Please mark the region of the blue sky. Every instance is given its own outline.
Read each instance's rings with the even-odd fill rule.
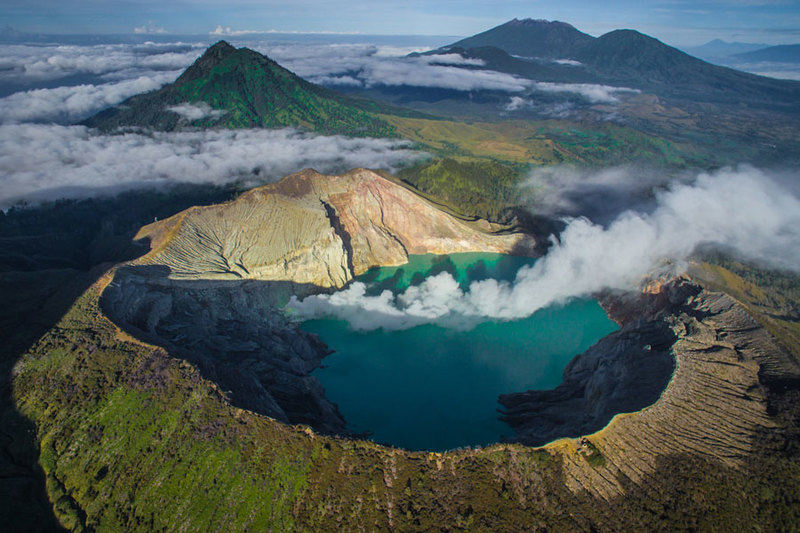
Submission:
[[[602,3],[588,0],[509,0],[493,3],[482,0],[370,0],[295,0],[291,2],[266,0],[4,0],[0,6],[0,21],[18,30],[48,33],[122,33],[156,31],[184,34],[205,34],[220,26],[234,30],[253,30],[355,32],[365,34],[471,35],[514,18],[540,18],[565,21],[590,34],[598,35],[616,28],[633,28],[675,45],[697,45],[715,38],[736,41],[776,44],[800,42],[800,3],[796,0],[608,0]]]

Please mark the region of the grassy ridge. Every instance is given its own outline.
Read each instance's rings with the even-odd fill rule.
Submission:
[[[40,423],[40,461],[45,471],[48,491],[60,521],[71,530],[100,529],[120,531],[189,530],[289,530],[293,528],[292,506],[306,487],[312,443],[296,437],[297,430],[275,432],[275,424],[229,406],[215,386],[201,380],[194,368],[156,348],[126,341],[109,321],[97,318],[96,300],[99,289],[97,285],[80,298],[57,328],[44,337],[34,349],[35,355],[24,359],[17,367],[16,389],[21,412]]]
[[[649,135],[628,127],[609,123],[586,125],[561,120],[485,122],[464,123],[452,121],[390,116],[384,116],[395,128],[398,134],[441,156],[464,158],[494,159],[501,162],[546,165],[565,162],[590,165],[612,165],[634,161],[660,166],[685,167],[697,165],[705,161],[704,155],[689,145]]]

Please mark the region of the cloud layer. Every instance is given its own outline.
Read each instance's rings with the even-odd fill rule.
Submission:
[[[73,123],[89,117],[107,107],[117,104],[134,95],[153,90],[173,81],[179,75],[180,71],[161,73],[151,76],[98,85],[65,86],[49,89],[36,89],[15,93],[0,100],[0,124],[28,122],[61,123],[62,124]]]
[[[4,45],[0,46],[0,83],[15,83],[20,84],[37,81],[54,80],[82,74],[103,77],[108,81],[134,78],[164,71],[172,71],[185,68],[201,55],[207,45],[203,43],[145,43],[136,45],[124,44],[107,44],[91,46],[69,45]]]
[[[712,243],[734,249],[741,255],[783,268],[800,269],[800,198],[761,171],[750,167],[724,171],[713,174],[700,174],[692,184],[677,184],[657,196],[657,207],[649,215],[627,210],[606,228],[583,218],[572,220],[545,257],[531,266],[520,269],[513,283],[486,280],[472,283],[467,291],[463,291],[449,273],[441,273],[395,297],[388,290],[378,296],[368,296],[364,284],[355,283],[345,290],[334,294],[313,296],[301,301],[294,299],[287,306],[297,318],[334,317],[347,320],[354,329],[403,329],[426,323],[436,323],[457,327],[489,320],[509,320],[523,318],[544,307],[594,293],[605,288],[635,289],[648,274],[668,260],[672,268],[677,268],[701,244]]]
[[[409,53],[423,50],[411,47],[378,46],[369,44],[297,45],[259,46],[255,43],[258,49],[299,75],[313,82],[330,85],[347,85],[363,87],[384,86],[412,86],[450,89],[463,91],[490,90],[516,93],[529,89],[530,82],[512,75],[488,70],[462,67],[476,67],[484,65],[481,60],[463,57],[457,54],[406,57]]]
[[[70,123],[78,121],[138,93],[156,89],[172,81],[204,51],[205,43],[145,43],[136,45],[110,44],[89,46],[69,45],[30,46],[26,45],[0,45],[0,96],[0,119],[2,123],[41,122]],[[498,91],[513,95],[505,111],[528,109],[541,111],[536,93],[565,94],[565,105],[548,104],[545,113],[557,117],[566,116],[574,104],[567,101],[577,95],[590,103],[616,104],[621,94],[637,92],[628,88],[586,84],[560,84],[537,82],[482,68],[483,61],[454,54],[406,57],[421,48],[366,44],[310,44],[245,40],[235,44],[250,47],[266,54],[302,77],[316,83],[337,87],[411,86],[462,91]]]
[[[223,184],[240,181],[248,186],[270,182],[306,167],[312,167],[322,172],[339,172],[355,167],[394,169],[406,162],[421,157],[421,153],[412,151],[409,144],[403,141],[376,139],[353,139],[302,134],[292,130],[230,130],[100,136],[85,127],[25,124],[0,126],[0,208],[6,208],[21,200],[33,201],[107,194],[133,188],[162,186],[181,182]]]
[[[168,107],[166,109],[173,112],[190,121],[194,121],[209,118],[219,118],[225,114],[225,111],[211,108],[209,104],[205,102],[200,102],[196,104],[186,103]]]
[[[534,98],[536,92],[553,93],[567,93],[580,96],[589,102],[610,104],[618,103],[620,95],[638,93],[636,89],[594,84],[563,84],[531,81],[513,75],[475,67],[485,66],[481,59],[463,57],[458,54],[406,56],[420,49],[359,44],[313,45],[279,45],[275,46],[253,43],[255,48],[268,55],[299,75],[317,83],[329,85],[346,85],[362,87],[385,86],[412,86],[450,89],[464,91],[487,90],[521,94]],[[512,97],[509,111],[523,108],[519,103],[515,104],[517,97]],[[578,63],[567,60],[558,60],[572,64]]]

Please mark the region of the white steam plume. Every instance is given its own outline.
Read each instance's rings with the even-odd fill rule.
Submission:
[[[605,229],[583,218],[572,220],[546,256],[532,266],[520,268],[513,283],[486,280],[474,282],[463,292],[449,273],[441,273],[395,297],[388,290],[378,296],[367,296],[364,284],[357,282],[347,289],[331,295],[315,295],[300,301],[294,298],[287,306],[297,318],[334,317],[347,320],[354,329],[402,329],[433,322],[451,326],[469,326],[484,320],[509,320],[523,318],[544,307],[594,293],[605,288],[635,289],[646,275],[667,258],[678,264],[702,244],[713,243],[733,248],[743,255],[783,268],[800,270],[800,200],[786,188],[751,166],[700,175],[692,185],[680,184],[658,195],[656,208],[649,214],[626,211]]]

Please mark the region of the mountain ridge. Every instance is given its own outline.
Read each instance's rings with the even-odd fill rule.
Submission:
[[[334,91],[304,80],[266,56],[247,48],[235,48],[225,41],[220,41],[213,45],[172,83],[154,91],[134,96],[83,121],[83,125],[109,131],[122,127],[140,127],[168,131],[197,127],[217,127],[238,128],[261,127],[269,128],[294,127],[325,134],[342,134],[354,136],[395,137],[393,127],[356,101]],[[193,114],[181,115],[181,106],[193,106]]]
[[[734,54],[733,57],[740,60],[749,61],[788,62],[786,63],[800,63],[800,44],[782,45],[772,46],[752,51]]]
[[[548,21],[541,19],[516,19],[470,37],[463,39],[443,48],[459,47],[464,48],[473,48],[483,46],[495,46],[513,55],[554,59],[566,59],[572,49],[591,41],[595,38],[578,30],[568,23],[557,21]]]
[[[720,103],[740,103],[795,112],[800,101],[800,83],[764,77],[709,63],[636,30],[628,29],[613,30],[596,38],[583,33],[566,23],[526,19],[515,19],[504,24],[433,51],[429,54],[458,53],[465,57],[478,57],[484,61],[484,68],[542,81],[569,83],[575,82],[625,86],[664,96]],[[491,49],[499,49],[512,57],[486,53]],[[555,59],[573,60],[580,64],[558,64]]]

